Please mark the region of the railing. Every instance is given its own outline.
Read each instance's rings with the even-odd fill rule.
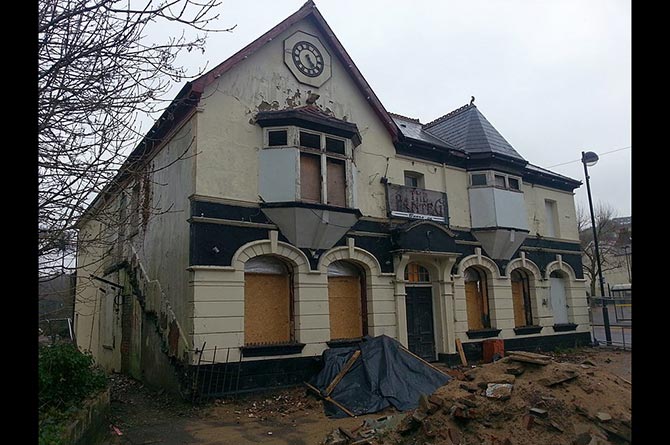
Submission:
[[[620,298],[616,297],[590,297],[590,316],[594,343],[616,346],[632,350],[632,297],[626,297]],[[608,333],[611,340],[607,341]],[[607,321],[605,318],[605,312],[607,315]]]

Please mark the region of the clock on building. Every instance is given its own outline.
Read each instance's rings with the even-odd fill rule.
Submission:
[[[323,85],[331,76],[331,60],[330,55],[318,37],[306,33],[299,30],[284,41],[285,64],[299,82],[316,87]]]

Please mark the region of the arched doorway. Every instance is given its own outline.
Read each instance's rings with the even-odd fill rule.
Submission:
[[[532,303],[530,290],[531,288],[531,280],[530,276],[525,270],[517,268],[511,272],[511,280],[515,326],[516,327],[530,326],[533,324]]]
[[[550,301],[554,317],[554,324],[568,324],[568,310],[566,292],[566,285],[567,275],[561,271],[556,270],[551,272],[550,277]]]
[[[328,268],[328,286],[330,333],[331,340],[341,340],[361,338],[367,334],[367,307],[365,295],[365,274],[363,270],[351,262],[343,261],[333,261]]]
[[[244,331],[245,345],[288,343],[294,340],[292,284],[291,268],[278,258],[268,255],[263,255],[252,258],[245,263],[244,314]]]
[[[475,330],[490,329],[491,325],[489,299],[489,291],[486,271],[475,266],[470,266],[464,272],[467,317],[469,330]]]
[[[435,348],[435,341],[433,317],[432,285],[430,275],[427,269],[416,263],[409,263],[405,271],[406,289],[406,304],[408,349],[427,361],[434,361],[436,357]]]

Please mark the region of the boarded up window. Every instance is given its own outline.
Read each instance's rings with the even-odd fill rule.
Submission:
[[[411,283],[430,283],[430,278],[428,270],[422,266],[416,263],[409,263],[405,271],[405,280]]]
[[[319,203],[321,202],[321,173],[320,156],[304,153],[300,153],[300,176],[301,198],[304,201]]]
[[[490,321],[489,310],[488,293],[486,279],[484,273],[478,271],[474,268],[467,268],[464,275],[465,281],[466,307],[468,322],[468,326],[469,330],[487,329],[491,327]]]
[[[511,279],[515,327],[532,325],[532,317],[529,280],[528,275],[518,270],[514,270],[511,275]]]
[[[558,215],[556,201],[550,200],[545,200],[545,210],[546,232],[546,236],[553,237],[560,237],[558,226]]]
[[[286,343],[292,340],[290,276],[281,262],[270,257],[258,257],[259,261],[247,263],[249,267],[245,267],[244,318],[245,345],[277,343]],[[248,272],[253,270],[262,272]]]
[[[346,207],[346,188],[345,165],[344,161],[341,160],[328,158],[327,161],[327,193],[328,199],[327,203],[334,206]]]
[[[343,261],[338,261],[331,264],[328,270],[329,314],[331,339],[346,339],[359,338],[364,335],[364,324],[365,311],[363,307],[364,303],[361,285],[361,273],[352,265]]]

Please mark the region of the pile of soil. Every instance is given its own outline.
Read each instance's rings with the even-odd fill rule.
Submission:
[[[515,361],[521,356],[511,355],[496,362],[453,373],[455,378],[428,397],[422,396],[419,408],[407,414],[399,426],[377,438],[377,443],[394,444],[469,445],[475,444],[492,445],[536,445],[540,444],[563,445],[629,444],[631,439],[631,383],[600,368],[588,358],[578,363],[560,363],[548,356],[534,355],[536,363]]]

